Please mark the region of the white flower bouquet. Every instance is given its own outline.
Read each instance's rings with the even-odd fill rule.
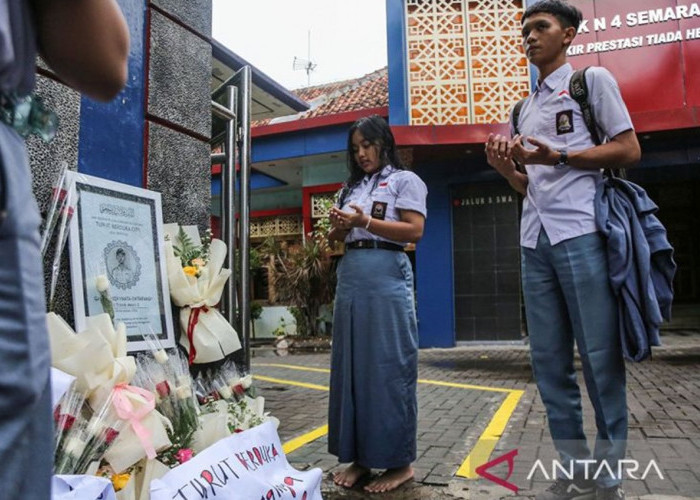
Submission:
[[[168,278],[172,300],[180,309],[181,345],[189,352],[189,363],[208,363],[220,360],[241,347],[238,335],[231,325],[215,307],[220,301],[225,284],[231,274],[230,269],[222,269],[226,253],[226,245],[220,240],[211,238],[208,232],[202,241],[195,226],[185,226],[181,227],[176,224],[165,224],[164,229],[166,236],[165,248]]]
[[[155,457],[154,451],[160,451],[172,445],[165,428],[170,426],[169,420],[155,410],[155,399],[151,393],[128,385],[136,374],[135,358],[126,355],[126,328],[120,323],[115,330],[108,314],[87,317],[87,329],[78,334],[58,315],[49,312],[47,318],[53,366],[76,377],[76,390],[85,395],[91,408],[104,408],[107,401],[112,399],[118,407],[117,416],[128,423],[118,435],[109,433],[114,442],[104,455],[116,472],[121,472],[147,456]],[[76,439],[64,446],[76,460],[78,451],[82,452],[81,447],[87,446],[97,432],[87,433],[88,427],[81,429],[77,422],[70,427],[76,432]],[[67,470],[76,465],[67,464]]]

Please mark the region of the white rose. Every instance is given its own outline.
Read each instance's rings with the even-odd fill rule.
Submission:
[[[169,358],[165,350],[161,349],[156,352],[155,351],[154,357],[156,361],[160,364],[164,364],[167,363]]]
[[[99,275],[96,279],[96,287],[97,291],[101,293],[106,292],[109,288],[110,284],[108,279],[106,275]]]
[[[85,442],[78,437],[74,435],[68,442],[65,447],[65,451],[69,454],[75,456],[80,456],[85,448]]]
[[[177,397],[179,400],[183,400],[189,398],[191,395],[191,387],[188,385],[181,385],[176,388],[176,393]]]
[[[232,394],[231,390],[227,387],[223,386],[221,386],[218,391],[222,398],[227,400],[231,398]]]
[[[249,389],[252,385],[252,375],[248,374],[241,378],[240,382],[244,389]]]

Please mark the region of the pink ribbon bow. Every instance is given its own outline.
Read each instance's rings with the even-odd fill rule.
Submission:
[[[151,437],[151,433],[141,422],[145,416],[155,408],[155,397],[150,391],[123,383],[114,386],[113,404],[117,414],[120,418],[129,422],[140,441],[149,459],[155,458],[156,454]],[[133,404],[125,393],[128,392],[140,396],[145,400],[145,404],[136,411]]]

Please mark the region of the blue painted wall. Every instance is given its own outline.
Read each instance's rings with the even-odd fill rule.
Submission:
[[[416,247],[416,277],[417,311],[419,330],[419,347],[453,347],[455,340],[454,318],[453,269],[451,212],[449,201],[449,184],[434,169],[426,168],[415,169],[428,186],[427,208],[428,212],[423,237]]]
[[[419,344],[420,348],[435,347],[455,347],[454,306],[453,255],[452,241],[453,237],[452,222],[452,212],[450,190],[452,185],[470,182],[490,182],[500,180],[498,174],[487,166],[484,159],[469,160],[466,156],[462,164],[445,164],[417,165],[413,168],[428,186],[428,198],[427,202],[428,214],[423,237],[417,246],[416,254],[417,313],[419,324]]]
[[[100,103],[81,97],[80,134],[78,157],[78,168],[80,172],[136,186],[144,186],[143,172],[144,150],[144,132],[145,52],[145,20],[146,6],[143,0],[118,0],[129,26],[131,42],[128,66],[129,74],[126,88],[110,103]]]
[[[284,186],[286,184],[282,181],[257,171],[253,171],[251,174],[251,190]],[[221,194],[222,185],[221,180],[221,175],[212,176],[211,183],[211,194],[217,196]]]
[[[394,125],[409,125],[406,61],[406,44],[404,0],[386,0],[388,66],[389,82],[389,124]]]
[[[254,138],[252,142],[252,159],[253,163],[272,161],[280,159],[314,155],[319,154],[345,151],[347,147],[347,133],[349,125],[342,125],[282,134]]]

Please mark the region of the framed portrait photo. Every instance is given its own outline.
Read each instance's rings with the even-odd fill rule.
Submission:
[[[161,199],[160,193],[74,172],[68,172],[73,197],[77,197],[77,207],[70,224],[69,242],[73,299],[76,332],[86,328],[86,317],[105,312],[100,290],[108,289],[114,312],[114,321],[125,323],[127,331],[127,350],[131,352],[149,349],[143,335],[154,333],[165,348],[175,347],[175,341],[165,259]]]

